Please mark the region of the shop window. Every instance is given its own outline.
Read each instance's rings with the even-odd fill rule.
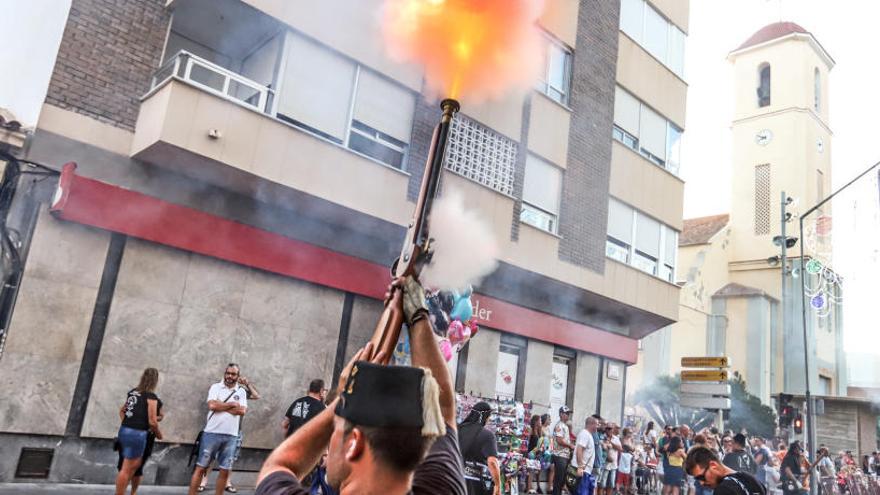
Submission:
[[[502,334],[497,365],[495,395],[498,397],[522,401],[524,388],[527,342],[525,338],[508,334]]]

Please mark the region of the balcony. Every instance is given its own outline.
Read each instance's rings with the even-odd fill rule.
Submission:
[[[348,62],[346,69],[359,75],[364,87],[351,87],[354,78],[339,78],[307,63],[326,61],[328,50],[295,34],[280,22],[238,0],[175,0],[173,21],[165,50],[166,55],[152,78],[150,90],[143,96],[131,152],[133,158],[233,191],[290,206],[299,197],[319,198],[398,224],[405,224],[408,208],[405,200],[408,175],[399,170],[406,148],[411,122],[392,120],[388,126],[375,130],[395,115],[393,109],[407,109],[393,100],[384,105],[393,108],[376,118],[377,112],[361,115],[349,99],[378,87],[385,92],[384,82],[348,60],[337,58],[331,62]],[[330,105],[318,92],[335,85],[344,93],[344,105]],[[414,102],[415,95],[401,91]]]
[[[177,78],[203,90],[239,103],[264,113],[271,114],[274,97],[274,91],[267,87],[199,57],[184,50],[180,50],[166,61],[153,76],[151,84],[150,93],[166,83],[172,78]]]

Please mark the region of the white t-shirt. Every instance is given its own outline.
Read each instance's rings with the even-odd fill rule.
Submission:
[[[237,436],[239,432],[240,421],[240,417],[224,411],[213,412],[209,410],[206,425],[204,431],[210,433],[225,434]],[[223,382],[212,384],[208,394],[207,401],[214,401],[231,403],[236,402],[242,406],[247,408],[247,399],[245,390],[237,385],[232,388],[227,388]]]
[[[617,465],[618,456],[619,452],[613,447],[608,450],[606,456],[606,462],[605,469],[610,470],[614,470],[618,468]],[[610,442],[613,446],[622,448],[621,442],[618,436],[612,434]]]
[[[632,465],[633,455],[627,452],[624,452],[620,454],[618,469],[618,472],[624,474],[630,474]]]
[[[576,451],[574,459],[576,467],[583,467],[587,472],[591,471],[595,458],[595,447],[592,435],[588,430],[584,429],[577,434],[576,447],[582,447],[583,451],[582,455],[583,463],[579,464],[577,462],[577,456]]]
[[[658,434],[656,430],[652,429],[647,434],[648,443],[655,445],[657,444],[657,438]]]

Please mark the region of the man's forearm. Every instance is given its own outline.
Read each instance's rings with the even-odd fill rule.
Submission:
[[[411,356],[413,366],[430,369],[433,376],[437,382],[440,391],[439,396],[440,407],[445,421],[451,427],[455,428],[455,396],[451,377],[445,361],[441,354],[432,329],[430,323],[427,318],[422,318],[409,329],[410,334]]]
[[[334,413],[336,400],[325,410],[302,426],[273,451],[264,463],[258,478],[258,483],[271,473],[278,471],[289,471],[300,480],[316,466],[327,447],[333,430]]]

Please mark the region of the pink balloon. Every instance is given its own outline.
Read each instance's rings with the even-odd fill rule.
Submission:
[[[452,344],[457,344],[463,341],[464,326],[461,321],[456,319],[451,322],[448,327],[447,336]]]
[[[451,360],[452,356],[452,345],[448,339],[442,339],[439,343],[439,347],[442,355],[447,362]]]

